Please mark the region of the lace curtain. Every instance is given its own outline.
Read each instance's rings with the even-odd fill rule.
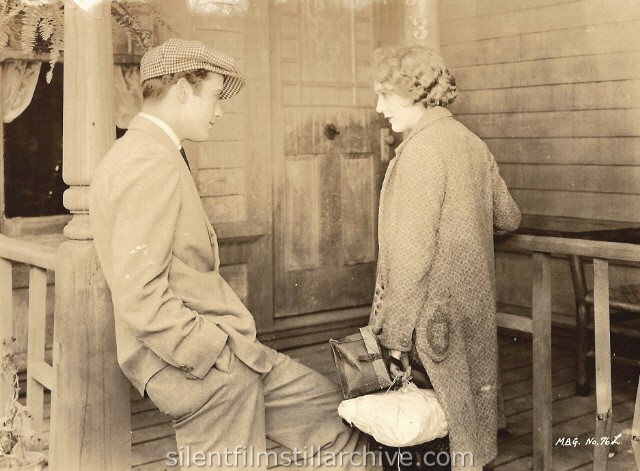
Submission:
[[[31,102],[40,72],[41,62],[17,60],[2,62],[2,75],[1,79],[2,87],[2,117],[4,123],[10,123],[24,111]]]

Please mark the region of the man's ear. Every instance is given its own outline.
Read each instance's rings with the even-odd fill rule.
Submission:
[[[175,85],[176,89],[176,93],[178,98],[181,103],[185,103],[193,93],[193,88],[191,84],[183,77],[178,80]]]

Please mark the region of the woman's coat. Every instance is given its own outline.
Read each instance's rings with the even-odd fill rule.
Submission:
[[[498,409],[497,340],[493,236],[516,230],[520,221],[520,213],[497,169],[495,160],[485,144],[442,107],[428,108],[418,124],[399,147],[387,171],[380,198],[378,271],[371,323],[383,328],[379,338],[385,348],[416,354],[426,369],[447,416],[452,452],[473,453],[475,466],[485,465],[496,455]]]

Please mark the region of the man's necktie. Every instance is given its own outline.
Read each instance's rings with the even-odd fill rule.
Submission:
[[[190,172],[190,166],[187,158],[186,153],[183,147],[181,147],[180,150],[180,154],[181,154],[183,159],[189,170]]]

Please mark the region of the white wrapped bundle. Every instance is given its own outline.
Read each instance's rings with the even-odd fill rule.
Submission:
[[[419,389],[412,382],[395,391],[381,392],[367,395],[343,401],[338,408],[338,414],[348,422],[364,432],[374,437],[378,442],[388,446],[403,447],[418,445],[447,435],[448,427],[444,411],[433,390]]]

